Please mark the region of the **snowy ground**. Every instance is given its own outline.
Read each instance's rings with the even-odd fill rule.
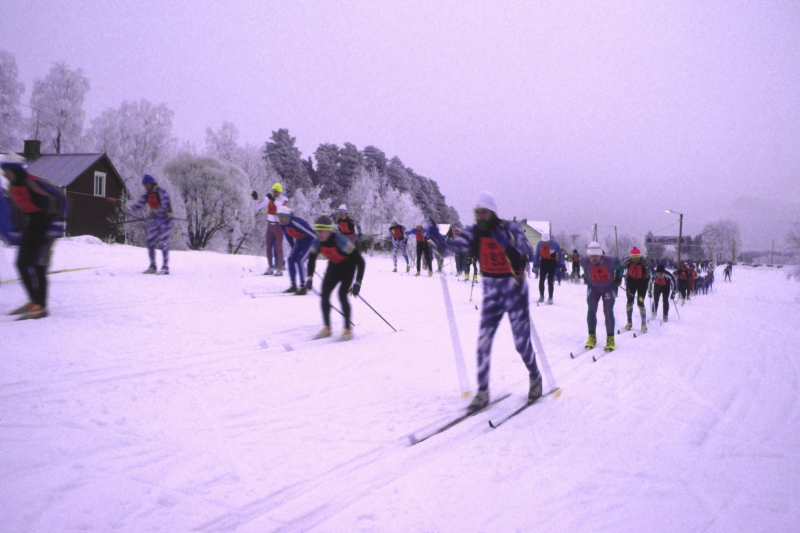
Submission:
[[[169,277],[140,275],[147,262],[144,250],[77,239],[58,242],[52,269],[93,268],[51,275],[50,319],[20,322],[0,317],[0,531],[299,531],[340,532],[505,531],[710,532],[794,531],[800,523],[800,356],[793,341],[800,318],[800,286],[778,270],[735,268],[734,283],[717,283],[717,294],[696,298],[644,336],[620,335],[617,351],[593,364],[590,354],[571,361],[570,356],[586,340],[584,287],[564,284],[556,289],[556,305],[531,310],[562,397],[547,400],[494,431],[486,424],[524,400],[527,374],[513,346],[505,319],[494,344],[492,394],[514,394],[490,411],[416,446],[408,447],[407,434],[445,420],[463,405],[439,278],[392,274],[390,258],[369,256],[362,296],[400,331],[395,333],[361,302],[354,302],[355,340],[307,341],[321,326],[318,297],[282,295],[288,279],[262,276],[266,259],[198,252],[174,252]],[[470,286],[447,276],[472,387],[480,289],[469,302]],[[25,302],[20,282],[0,284],[0,312]],[[0,279],[15,278],[12,249],[0,247]],[[624,302],[616,302],[618,326],[624,325]],[[341,318],[333,312],[334,332],[341,331]]]

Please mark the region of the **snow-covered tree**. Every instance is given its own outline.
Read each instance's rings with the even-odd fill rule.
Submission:
[[[736,261],[736,250],[741,251],[741,242],[740,229],[737,222],[730,220],[721,220],[716,222],[707,224],[701,233],[702,239],[708,251],[708,256],[713,258],[716,263],[731,261]]]
[[[66,153],[79,150],[81,146],[83,126],[85,117],[83,108],[85,97],[90,89],[89,81],[84,77],[82,69],[71,70],[65,62],[60,62],[53,65],[45,78],[34,82],[30,103],[34,111],[30,128],[33,137],[41,140],[45,148],[53,149],[57,153]]]
[[[24,89],[24,85],[18,81],[18,69],[13,55],[6,51],[0,50],[0,152],[6,152],[18,150],[21,145],[22,114],[20,108],[20,99]]]
[[[185,206],[186,212],[187,242],[188,247],[193,250],[205,249],[216,235],[226,236],[229,250],[237,249],[247,237],[249,229],[253,227],[253,213],[250,200],[249,180],[246,174],[236,166],[211,157],[200,157],[187,154],[183,154],[168,162],[164,170],[165,174],[174,185]]]
[[[800,262],[800,220],[791,226],[787,234],[786,241],[787,250],[794,254],[794,258],[796,262]],[[790,276],[799,281],[800,281],[800,263],[790,270]]]
[[[314,220],[324,213],[331,214],[331,203],[330,198],[325,196],[321,186],[316,186],[311,188],[299,190],[289,199],[289,206],[294,213],[308,222],[313,226]]]

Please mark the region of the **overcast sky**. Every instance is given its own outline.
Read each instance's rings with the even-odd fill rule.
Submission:
[[[72,68],[82,68],[92,87],[86,103],[87,122],[126,99],[165,103],[175,111],[173,134],[204,148],[205,130],[230,120],[240,131],[240,142],[263,144],[275,129],[288,128],[306,158],[322,143],[373,145],[438,183],[447,200],[469,222],[474,199],[482,189],[496,193],[501,216],[551,220],[555,230],[587,232],[594,221],[609,232],[677,234],[678,217],[664,212],[667,208],[684,213],[684,233],[698,233],[705,223],[727,216],[739,220],[747,248],[769,248],[773,237],[781,244],[789,220],[800,220],[800,1],[629,1],[426,2],[352,1],[65,1],[4,0],[0,5],[0,47],[15,55],[28,104],[34,80],[44,77],[52,64],[63,59]]]

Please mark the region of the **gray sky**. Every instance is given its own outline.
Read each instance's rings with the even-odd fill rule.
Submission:
[[[437,183],[467,222],[477,193],[484,189],[496,193],[501,216],[553,220],[554,230],[586,231],[594,221],[608,232],[677,234],[677,216],[664,213],[666,207],[684,213],[684,233],[695,234],[708,222],[728,216],[740,221],[747,248],[769,248],[773,237],[782,242],[788,221],[800,219],[800,3],[795,1],[510,2],[254,1],[60,1],[4,0],[0,5],[0,47],[15,54],[28,103],[34,79],[43,78],[54,61],[65,60],[71,68],[82,68],[93,86],[86,103],[87,121],[126,99],[165,103],[175,111],[173,135],[203,147],[206,127],[217,129],[227,119],[240,129],[240,142],[263,143],[275,129],[288,128],[306,158],[323,142],[351,142],[362,149],[371,143]]]

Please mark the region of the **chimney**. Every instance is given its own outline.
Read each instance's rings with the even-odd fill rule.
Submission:
[[[41,141],[37,140],[24,140],[24,150],[23,155],[26,160],[31,161],[35,160],[41,157]]]

